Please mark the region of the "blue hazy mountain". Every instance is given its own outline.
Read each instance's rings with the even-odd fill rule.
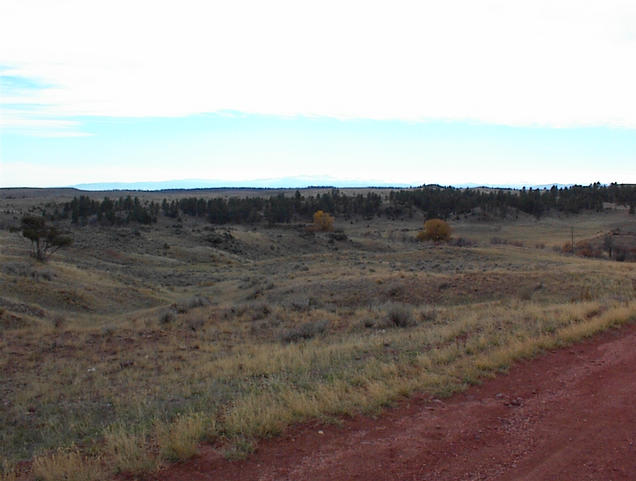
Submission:
[[[113,182],[87,183],[70,186],[78,189],[93,191],[124,190],[148,190],[195,189],[218,188],[304,188],[313,186],[345,188],[380,187],[394,187],[401,188],[416,187],[424,184],[415,184],[393,183],[376,180],[346,180],[324,176],[300,176],[298,177],[290,177],[263,179],[241,180],[186,179],[157,181],[133,182]],[[553,184],[535,185],[513,184],[488,184],[464,183],[462,184],[453,184],[453,187],[466,188],[477,188],[481,187],[519,189],[525,187],[548,189],[554,185],[560,188],[569,186],[572,184]]]
[[[335,178],[318,176],[307,176],[305,177],[293,177],[231,181],[227,180],[191,179],[139,182],[111,182],[78,184],[71,187],[84,190],[157,190],[180,189],[233,188],[304,188],[311,186],[325,186],[342,188],[347,187],[412,187],[408,184],[391,183],[375,180],[344,180]]]

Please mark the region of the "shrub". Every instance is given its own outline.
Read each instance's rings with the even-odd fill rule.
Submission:
[[[196,295],[185,301],[178,303],[175,307],[178,313],[186,313],[192,309],[209,305],[210,301],[206,298],[202,296]]]
[[[170,324],[176,320],[176,315],[174,311],[170,309],[165,309],[167,310],[162,311],[159,316],[159,320],[160,324]]]
[[[524,243],[522,241],[512,240],[508,240],[503,238],[497,237],[493,237],[490,239],[490,243],[494,245],[511,245],[517,247],[524,247]],[[539,247],[539,244],[537,244],[537,247]]]
[[[389,308],[388,313],[388,317],[390,322],[396,327],[409,327],[415,325],[415,322],[412,315],[412,309],[408,306],[401,304],[394,304]]]
[[[199,316],[191,316],[185,320],[185,326],[190,329],[190,330],[195,331],[199,330],[205,326],[206,321],[207,320]]]
[[[438,310],[432,307],[431,307],[423,309],[420,313],[420,320],[424,322],[432,322],[436,321],[438,317]]]
[[[575,243],[574,250],[574,254],[583,257],[598,258],[602,257],[602,252],[600,249],[593,246],[587,241],[582,241]],[[571,242],[567,242],[562,246],[561,251],[564,253],[573,253]]]
[[[52,320],[54,327],[59,329],[63,328],[66,324],[67,323],[66,318],[61,315],[57,315]]]
[[[310,309],[312,304],[312,299],[309,297],[302,294],[296,294],[290,298],[287,305],[291,310],[298,311],[306,311]]]
[[[334,240],[335,241],[345,241],[348,239],[346,234],[341,230],[338,230],[330,234],[330,239]]]
[[[603,255],[600,249],[594,247],[588,242],[584,241],[576,244],[576,254],[580,256],[592,258],[599,258]]]
[[[284,331],[281,337],[281,340],[286,343],[296,342],[302,340],[310,339],[316,336],[316,335],[324,333],[328,327],[329,321],[325,320],[307,322],[296,328],[288,329]]]
[[[464,238],[462,237],[458,237],[460,238],[454,239],[450,242],[453,246],[462,247],[473,247],[477,245],[477,242],[472,239]]]
[[[624,262],[627,258],[627,253],[626,249],[619,248],[615,248],[615,260],[619,262]]]
[[[415,326],[417,323],[413,316],[413,311],[411,306],[401,303],[387,303],[384,308],[386,315],[385,319],[381,319],[376,323],[376,327],[381,328],[392,328],[397,327],[402,328]]]
[[[323,210],[319,210],[314,213],[313,218],[313,229],[317,231],[333,231],[334,218],[329,214],[322,211]]]
[[[418,233],[417,239],[422,241],[427,240],[431,240],[436,242],[447,241],[451,238],[451,229],[447,222],[440,219],[428,219],[424,225],[424,230]]]
[[[571,242],[568,242],[564,243],[561,249],[562,252],[565,253],[572,253],[573,251]]]
[[[244,311],[239,314],[247,316],[247,320],[256,321],[267,318],[272,312],[272,308],[269,304],[262,302],[253,302],[243,306]]]
[[[530,287],[524,287],[519,290],[519,298],[522,300],[527,301],[531,300],[534,292],[534,289]]]

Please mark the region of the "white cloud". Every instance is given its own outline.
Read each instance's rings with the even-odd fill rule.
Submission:
[[[39,114],[55,117],[82,115],[130,116],[177,116],[228,109],[253,113],[375,118],[472,120],[514,125],[609,125],[636,128],[636,34],[636,2],[615,0],[573,1],[479,1],[412,2],[334,1],[308,2],[286,1],[253,2],[163,1],[5,0],[0,7],[0,65],[9,65],[15,75],[38,79],[54,87],[27,92],[14,101],[39,105]]]

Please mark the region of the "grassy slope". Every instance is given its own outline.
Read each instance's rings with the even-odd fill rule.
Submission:
[[[10,420],[0,427],[0,456],[10,463],[49,450],[79,444],[90,457],[73,450],[36,457],[33,473],[57,472],[92,463],[120,470],[150,470],[163,461],[189,457],[201,439],[224,443],[232,456],[248,452],[255,438],[277,434],[290,423],[305,419],[374,410],[417,389],[443,396],[508,366],[512,360],[635,318],[635,265],[567,257],[535,244],[559,245],[567,240],[571,223],[582,236],[633,222],[623,211],[564,219],[494,224],[457,223],[456,234],[478,240],[478,246],[468,248],[422,245],[411,242],[420,221],[358,223],[343,225],[351,241],[331,243],[325,235],[307,236],[294,229],[232,229],[233,242],[220,245],[209,242],[212,231],[188,220],[181,228],[168,221],[154,229],[84,229],[76,233],[75,247],[59,254],[47,265],[38,265],[24,255],[29,246],[15,234],[0,230],[0,304],[1,392],[0,418]],[[492,235],[524,243],[525,247],[488,244]]]

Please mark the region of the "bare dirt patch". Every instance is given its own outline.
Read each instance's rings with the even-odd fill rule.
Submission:
[[[433,399],[423,396],[415,397],[388,411],[379,418],[361,417],[346,420],[340,425],[307,424],[288,430],[282,438],[262,442],[254,455],[245,461],[228,461],[213,447],[204,447],[199,457],[156,474],[150,479],[167,481],[194,480],[394,480],[632,480],[636,478],[636,411],[633,404],[636,394],[636,328],[633,324],[621,330],[612,330],[581,344],[548,353],[537,359],[516,364],[507,375],[500,376],[446,400]]]

